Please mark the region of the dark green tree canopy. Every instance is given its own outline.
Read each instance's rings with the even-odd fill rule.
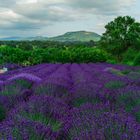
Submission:
[[[101,41],[102,45],[104,48],[105,49],[112,54],[117,56],[119,60],[120,58],[121,60],[121,54],[125,52],[129,47],[133,47],[137,49],[139,49],[138,48],[140,44],[140,23],[136,22],[135,19],[134,19],[129,16],[123,16],[125,17],[119,16],[113,21],[112,21],[105,26],[106,30],[106,31],[103,35]]]

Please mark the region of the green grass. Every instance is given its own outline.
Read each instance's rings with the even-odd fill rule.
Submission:
[[[31,88],[32,85],[31,82],[27,81],[28,80],[19,79],[17,80],[16,80],[11,83],[6,85],[2,91],[0,91],[0,95],[2,95],[6,96],[20,94],[22,90]]]
[[[61,127],[61,123],[60,122],[56,120],[51,118],[52,117],[45,116],[39,113],[33,113],[35,114],[23,112],[22,115],[23,116],[27,118],[28,119],[32,120],[33,121],[40,122],[45,125],[47,126],[50,125],[53,131],[58,131]]]
[[[78,98],[74,100],[73,105],[76,107],[78,107],[86,103],[89,103],[96,104],[100,102],[100,100],[96,98],[90,98],[82,97],[84,98],[80,97],[82,98]]]
[[[114,90],[112,89],[117,89],[121,88],[125,86],[125,83],[121,81],[111,81],[105,84],[106,89],[107,88],[110,89]]]
[[[30,81],[23,79],[17,79],[12,83],[16,85],[16,86],[20,86],[20,87],[25,89],[26,88],[31,88],[32,84]]]

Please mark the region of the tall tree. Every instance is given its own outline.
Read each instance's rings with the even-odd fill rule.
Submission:
[[[140,44],[140,23],[136,22],[134,18],[132,18],[129,16],[123,16],[125,17],[119,16],[113,21],[112,21],[105,26],[106,30],[106,31],[103,35],[101,39],[101,43],[104,49],[106,50],[113,55],[117,57],[118,61],[121,61],[122,59],[122,55],[129,47],[133,47],[138,49],[138,47]]]

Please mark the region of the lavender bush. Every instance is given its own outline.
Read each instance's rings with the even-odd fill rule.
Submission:
[[[15,70],[9,71],[3,74],[0,74],[0,140],[139,140],[140,138],[140,67],[135,67],[123,65],[115,65],[104,63],[100,63],[78,64],[75,63],[71,64],[42,64],[34,66],[22,68]]]

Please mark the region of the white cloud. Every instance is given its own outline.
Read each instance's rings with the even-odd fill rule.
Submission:
[[[26,4],[33,3],[37,3],[39,1],[37,0],[22,0],[15,2],[18,4]]]

